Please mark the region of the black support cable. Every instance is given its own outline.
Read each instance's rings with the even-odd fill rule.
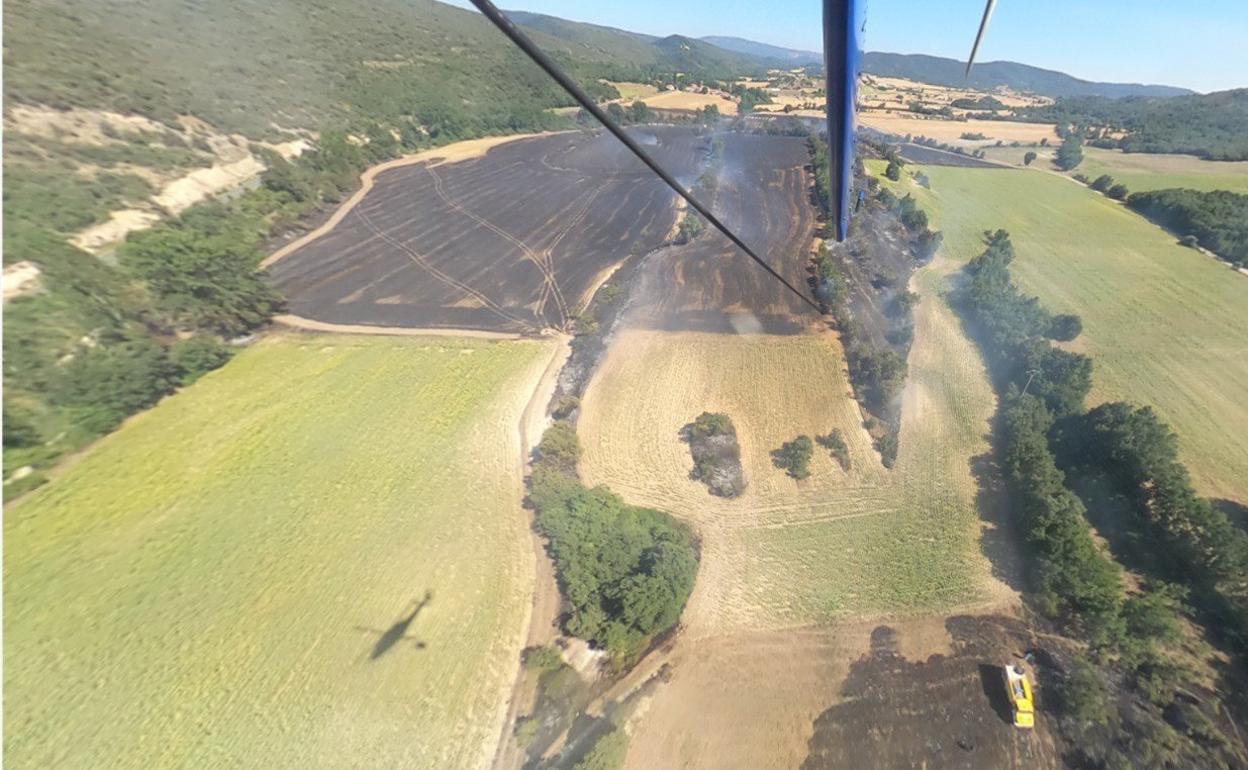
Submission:
[[[822,314],[822,308],[815,301],[805,295],[762,259],[686,190],[654,160],[619,126],[570,78],[500,11],[494,5],[490,0],[471,0],[480,12],[592,115],[619,140],[640,160],[742,251],[805,303]]]

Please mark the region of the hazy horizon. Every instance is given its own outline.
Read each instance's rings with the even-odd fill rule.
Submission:
[[[1069,0],[1056,0],[1041,7],[1015,2],[999,3],[978,60],[983,61],[1010,61],[1062,72],[1087,81],[1171,85],[1206,93],[1247,86],[1248,60],[1248,7],[1233,0],[1202,0],[1180,8],[1128,0],[1105,0],[1092,4]],[[678,34],[690,37],[731,36],[791,49],[821,51],[820,4],[803,0],[776,0],[765,5],[734,0],[690,0],[676,4],[645,0],[627,4],[586,4],[570,0],[517,0],[501,4],[507,9],[522,10],[658,36]],[[956,0],[940,5],[910,0],[872,0],[867,7],[863,50],[966,59],[983,9],[982,0]],[[468,0],[446,0],[456,6],[473,8]]]

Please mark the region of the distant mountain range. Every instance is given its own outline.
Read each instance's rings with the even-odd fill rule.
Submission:
[[[971,87],[987,91],[1002,86],[1052,97],[1065,96],[1098,96],[1117,98],[1130,96],[1167,97],[1192,94],[1192,90],[1162,85],[1129,84],[1086,81],[1060,72],[1007,61],[986,62],[975,65],[969,80],[965,77],[965,62],[948,58],[917,54],[900,54],[881,52],[869,52],[864,55],[863,70],[869,74],[888,77],[900,77],[937,85],[956,87]],[[739,53],[793,66],[822,65],[822,53],[785,48],[734,37],[707,36],[699,39],[716,46]]]
[[[1131,96],[1166,97],[1193,94],[1192,90],[1162,85],[1130,84],[1085,81],[1061,72],[1008,61],[984,62],[975,66],[968,81],[965,75],[965,62],[949,58],[917,54],[900,54],[881,52],[869,52],[864,55],[863,68],[866,73],[886,77],[900,77],[937,85],[988,90],[1002,86],[1052,97],[1065,96],[1098,96],[1116,98]],[[739,53],[792,66],[822,65],[822,54],[818,52],[786,48],[735,37],[707,36],[699,39],[716,46]]]
[[[698,39],[708,43],[732,51],[768,60],[785,63],[791,66],[823,65],[823,53],[781,47],[737,37],[721,36],[705,36]]]
[[[1052,97],[1065,96],[1098,96],[1116,98],[1132,96],[1167,97],[1194,94],[1190,89],[1159,85],[1094,82],[1079,79],[1064,73],[1006,61],[976,63],[968,80],[965,75],[965,61],[927,55],[869,52],[864,55],[863,68],[867,73],[880,76],[906,78],[936,85],[973,88],[988,90],[1002,86]]]
[[[573,59],[608,62],[622,66],[652,67],[669,71],[674,70],[709,77],[723,77],[730,73],[743,73],[777,66],[777,62],[714,45],[705,41],[678,35],[659,37],[523,11],[506,11],[507,15],[518,24],[557,39]]]

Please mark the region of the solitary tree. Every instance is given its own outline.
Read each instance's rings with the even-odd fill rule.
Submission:
[[[647,122],[650,118],[650,109],[644,102],[637,100],[632,103],[629,109],[629,116],[634,123],[642,123]]]
[[[786,443],[776,452],[775,459],[776,465],[787,470],[788,474],[796,479],[804,479],[810,475],[809,464],[813,454],[813,443],[810,437],[805,435],[801,435],[792,441]]]
[[[885,174],[887,178],[893,181],[899,181],[901,176],[901,164],[895,156],[890,159]]]
[[[1077,167],[1083,158],[1081,141],[1077,133],[1072,132],[1067,134],[1056,154],[1055,162],[1060,169],[1068,171]]]
[[[1092,181],[1089,186],[1096,191],[1104,193],[1110,189],[1114,182],[1113,178],[1106,174],[1102,174]]]
[[[1025,166],[1029,166],[1037,157],[1037,153],[1033,151],[1027,151],[1024,155],[1023,161]]]

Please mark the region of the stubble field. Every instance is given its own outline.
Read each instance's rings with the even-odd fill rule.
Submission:
[[[999,120],[985,120],[971,119],[963,121],[955,121],[936,118],[927,118],[908,112],[893,112],[863,111],[859,119],[861,124],[882,132],[900,135],[924,136],[943,142],[977,147],[991,144],[998,140],[1028,142],[1038,142],[1046,137],[1050,142],[1057,141],[1053,125],[1049,124]],[[962,133],[980,133],[989,138],[982,140],[961,140]]]
[[[1202,495],[1248,503],[1248,343],[1241,331],[1248,326],[1248,278],[1207,256],[1177,245],[1173,236],[1108,198],[1056,175],[1024,171],[924,167],[931,189],[923,189],[906,176],[895,188],[911,194],[929,211],[944,234],[944,249],[960,263],[983,251],[980,239],[985,229],[1007,228],[1019,255],[1010,269],[1023,290],[1036,295],[1053,312],[1075,312],[1083,318],[1084,333],[1073,345],[1094,358],[1093,386],[1088,405],[1116,399],[1151,405],[1179,436],[1180,454]],[[870,166],[881,176],[878,162]]]
[[[489,764],[514,678],[535,575],[524,510],[519,420],[553,349],[552,343],[289,335],[268,339],[106,438],[72,469],[5,512],[5,763],[14,767],[482,767]]]

